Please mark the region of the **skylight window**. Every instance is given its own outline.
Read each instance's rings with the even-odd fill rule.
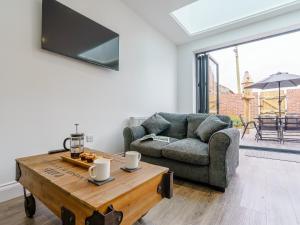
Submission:
[[[252,17],[262,14],[267,13],[271,11],[278,10],[291,4],[298,2],[298,0],[225,0],[227,1],[219,0],[199,0],[190,4],[178,9],[174,11],[170,14],[176,21],[185,31],[190,36],[198,34],[207,31],[211,30],[216,29],[222,26],[238,22],[242,20],[246,20]]]

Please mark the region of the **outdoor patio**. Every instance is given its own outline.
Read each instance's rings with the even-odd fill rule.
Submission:
[[[299,140],[299,141],[286,141],[283,143],[278,142],[280,141],[264,140],[255,140],[255,137],[256,133],[255,129],[251,129],[250,131],[249,129],[249,133],[246,133],[242,140],[241,138],[240,145],[247,146],[251,146],[269,148],[274,148],[284,150],[288,149],[291,150],[298,151],[300,152],[300,139]],[[243,129],[240,129],[241,134],[242,136],[242,133]],[[300,137],[300,133],[299,132],[299,137]]]
[[[241,132],[241,137],[243,136],[243,132],[248,131],[241,140],[241,146],[252,146],[264,148],[269,148],[285,150],[295,150],[300,152],[300,106],[299,102],[300,96],[300,76],[292,74],[278,72],[258,82],[254,83],[249,73],[245,71],[242,84],[242,94],[230,92],[220,94],[220,105],[219,110],[220,114],[229,115],[233,122],[234,127],[239,128]],[[214,111],[216,104],[210,103],[210,111]],[[255,91],[252,89],[258,89]]]

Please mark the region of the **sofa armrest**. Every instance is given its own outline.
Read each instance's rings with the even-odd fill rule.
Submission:
[[[125,127],[123,131],[124,143],[125,152],[130,150],[130,146],[131,142],[140,138],[141,138],[146,135],[146,132],[143,126],[136,126],[134,127]]]
[[[209,161],[210,159],[209,168],[209,183],[214,186],[224,189],[227,187],[231,178],[234,174],[237,167],[239,163],[239,149],[240,133],[237,129],[233,128],[229,128],[217,132],[213,134],[209,141]]]

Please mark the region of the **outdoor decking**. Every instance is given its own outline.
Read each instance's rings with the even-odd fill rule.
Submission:
[[[260,140],[256,141],[255,139],[255,135],[256,133],[255,129],[251,129],[249,133],[246,133],[243,139],[241,139],[240,144],[240,145],[247,146],[263,147],[268,148],[274,148],[284,150],[288,149],[290,150],[299,151],[300,154],[300,138],[299,139],[299,141],[286,141],[283,143],[279,143],[279,141],[264,140]],[[299,133],[299,137],[300,137],[300,132]]]

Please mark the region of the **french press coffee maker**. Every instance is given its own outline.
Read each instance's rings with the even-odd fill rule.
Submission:
[[[76,133],[71,134],[70,137],[66,138],[63,143],[64,149],[69,150],[70,150],[71,154],[71,158],[79,158],[79,155],[84,152],[84,133],[78,133],[78,128],[79,124],[75,124],[76,129]],[[66,145],[68,140],[69,142],[70,140],[70,147],[69,149]]]

